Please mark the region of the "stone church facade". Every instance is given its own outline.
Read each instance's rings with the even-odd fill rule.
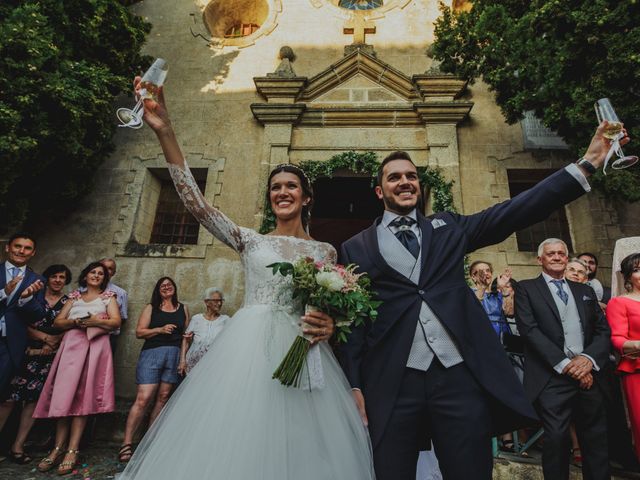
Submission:
[[[440,72],[427,51],[433,40],[433,24],[439,13],[437,0],[156,0],[131,7],[154,25],[146,46],[146,54],[167,59],[169,70],[165,88],[169,110],[180,144],[206,198],[240,225],[258,229],[263,219],[265,183],[269,170],[277,164],[310,160],[321,162],[343,151],[374,151],[380,159],[393,150],[407,150],[418,165],[438,166],[447,179],[454,180],[453,193],[457,210],[469,214],[509,198],[572,160],[561,143],[531,117],[517,125],[507,125],[485,84],[470,85]],[[88,261],[106,256],[116,259],[119,268],[114,281],[130,292],[129,320],[124,329],[116,357],[117,393],[124,398],[133,396],[135,364],[142,341],[135,339],[135,323],[158,277],[168,274],[177,281],[181,300],[195,313],[203,310],[202,291],[216,285],[226,292],[225,314],[234,312],[243,300],[243,277],[238,256],[201,227],[195,225],[179,210],[160,147],[147,126],[140,130],[121,129],[116,136],[116,150],[99,171],[95,190],[66,221],[39,234],[37,270],[51,263],[66,263],[76,275]],[[598,252],[605,267],[610,263],[613,244],[617,238],[639,233],[631,207],[615,205],[594,192],[572,203],[547,223],[471,255],[492,262],[497,269],[512,266],[515,278],[528,278],[538,273],[531,246],[549,233],[564,235],[574,249]],[[610,270],[603,267],[599,278],[608,285]],[[119,106],[131,106],[132,97],[121,99]],[[468,8],[467,2],[453,1],[455,8]],[[350,178],[350,172],[337,172],[338,177]],[[366,201],[355,196],[349,205]]]

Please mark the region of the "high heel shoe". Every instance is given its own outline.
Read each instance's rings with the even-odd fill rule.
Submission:
[[[60,463],[57,469],[58,475],[65,475],[71,473],[78,462],[78,458],[79,450],[75,449],[69,449],[65,454],[65,458],[70,454],[74,454],[75,458],[71,461],[67,460]]]
[[[37,470],[44,473],[50,470],[61,462],[63,457],[65,453],[63,446],[55,446],[47,457],[43,458],[37,465]],[[51,454],[55,452],[55,455],[51,459]]]

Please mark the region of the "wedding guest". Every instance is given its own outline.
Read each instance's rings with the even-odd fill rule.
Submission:
[[[593,288],[596,294],[598,301],[606,305],[611,297],[611,289],[602,285],[602,283],[596,278],[598,267],[598,260],[595,254],[588,252],[584,252],[577,255],[577,258],[583,261],[587,265],[588,271],[588,279],[587,284]]]
[[[68,295],[69,299],[55,319],[53,327],[66,330],[34,412],[34,418],[57,418],[55,447],[38,465],[38,471],[48,471],[58,464],[57,473],[63,475],[72,472],[78,460],[80,442],[89,415],[112,412],[115,406],[113,363],[108,333],[115,328],[119,328],[121,320],[114,293],[106,290],[109,280],[108,271],[100,262],[92,262],[83,269],[79,277],[79,287],[86,289],[83,293],[77,290]]]
[[[181,358],[178,370],[181,375],[186,375],[191,370],[207,351],[213,341],[223,328],[230,317],[220,313],[224,300],[224,296],[222,291],[215,287],[207,289],[204,294],[204,301],[206,308],[206,312],[202,314],[196,314],[191,319],[182,341],[181,354]]]
[[[28,435],[35,422],[33,415],[36,403],[42,390],[58,347],[62,338],[62,331],[53,327],[54,319],[63,307],[68,298],[63,291],[64,287],[71,282],[71,271],[64,265],[51,265],[44,270],[43,275],[46,280],[46,288],[36,294],[44,305],[45,311],[43,318],[27,327],[29,340],[24,361],[19,372],[12,380],[8,400],[0,404],[0,431],[16,404],[23,403],[17,435],[11,447],[9,455],[10,460],[18,464],[26,464],[32,460],[29,454],[25,452],[24,446]]]
[[[544,427],[542,466],[545,479],[561,480],[570,478],[568,456],[570,448],[569,423],[574,419],[580,445],[583,451],[583,470],[585,478],[600,479],[610,478],[606,413],[599,372],[609,361],[610,330],[592,289],[586,285],[564,280],[564,274],[568,260],[568,248],[562,240],[550,238],[540,243],[537,259],[542,268],[542,274],[534,279],[519,281],[516,293],[516,319],[520,333],[525,340],[524,385],[527,395],[536,408]]]
[[[611,340],[615,349],[620,353],[621,357],[617,370],[622,376],[622,383],[629,412],[629,418],[635,446],[636,456],[640,459],[640,318],[640,253],[635,253],[623,258],[620,268],[624,282],[625,294],[612,298],[607,307],[607,318],[611,327]]]
[[[518,282],[511,276],[507,282],[501,290],[502,294],[502,311],[503,311],[506,323],[509,329],[509,335],[503,337],[503,344],[508,351],[510,345],[520,344],[520,347],[515,350],[516,351],[522,353],[521,341],[515,320],[515,290]],[[491,285],[491,292],[498,292],[498,279],[494,278]],[[514,337],[519,337],[515,339]]]
[[[491,263],[480,260],[472,263],[469,268],[470,276],[474,285],[472,289],[477,298],[480,302],[501,342],[503,342],[503,338],[511,333],[503,308],[503,300],[505,293],[508,298],[510,294],[505,290],[510,279],[511,273],[511,269],[506,269],[504,273],[495,279],[495,289],[491,289],[493,282],[493,267]],[[506,433],[500,437],[500,448],[504,451],[513,452],[515,446],[512,433]]]
[[[128,292],[124,289],[114,283],[113,279],[116,274],[117,268],[115,260],[111,258],[106,257],[99,260],[106,268],[109,274],[110,281],[107,287],[107,290],[114,292],[116,297],[116,301],[118,305],[120,313],[122,326],[128,320]],[[115,354],[118,339],[121,332],[120,328],[110,331],[110,342],[113,354]]]
[[[133,439],[149,406],[154,404],[148,424],[152,425],[171,395],[173,388],[179,382],[178,369],[183,335],[189,324],[189,316],[187,307],[178,301],[178,293],[176,283],[169,277],[162,277],[156,282],[150,302],[142,311],[136,329],[136,337],[145,340],[137,363],[136,374],[137,391],[135,400],[129,412],[126,424],[123,443],[118,451],[118,457],[121,462],[128,462],[133,454]]]
[[[588,279],[588,275],[589,269],[585,262],[584,262],[578,258],[572,258],[567,264],[565,272],[565,279],[573,281],[579,283],[587,283]]]
[[[474,284],[472,290],[482,305],[490,320],[494,329],[501,340],[504,335],[508,335],[510,331],[505,318],[503,307],[504,290],[511,276],[511,270],[508,269],[496,279],[496,289],[492,290],[491,286],[493,281],[493,267],[489,262],[481,261],[475,261],[470,266],[469,270],[471,279]]]
[[[8,397],[8,388],[10,382],[22,364],[27,343],[27,325],[41,319],[44,315],[44,306],[34,294],[44,288],[44,279],[32,271],[27,265],[36,253],[36,243],[33,237],[26,233],[20,232],[12,235],[5,246],[6,261],[0,267],[0,402]]]

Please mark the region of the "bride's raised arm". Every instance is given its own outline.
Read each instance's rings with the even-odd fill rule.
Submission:
[[[157,101],[151,100],[144,100],[144,120],[157,135],[168,165],[169,172],[176,188],[178,194],[186,207],[202,225],[218,239],[239,252],[244,248],[240,228],[225,215],[217,209],[208,203],[200,191],[194,178],[186,163],[173,130],[166,107],[162,87],[159,88]],[[135,77],[134,86],[137,91],[140,81],[140,77]]]

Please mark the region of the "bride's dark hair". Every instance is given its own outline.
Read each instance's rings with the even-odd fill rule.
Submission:
[[[303,226],[306,230],[308,226],[309,221],[314,198],[313,190],[310,182],[303,170],[292,164],[282,164],[275,167],[270,173],[267,184],[266,198],[267,202],[270,202],[270,194],[271,180],[276,174],[285,172],[293,174],[297,176],[300,182],[301,189],[308,200],[307,204],[302,207],[301,218]]]

